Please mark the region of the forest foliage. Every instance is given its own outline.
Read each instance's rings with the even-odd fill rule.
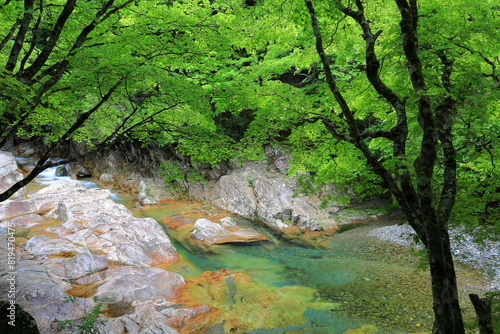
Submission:
[[[301,1],[66,1],[27,1],[6,1],[0,5],[1,120],[1,139],[13,135],[43,138],[47,142],[58,142],[77,119],[94,107],[99,106],[69,137],[73,140],[98,147],[106,147],[117,141],[151,141],[172,146],[193,163],[215,163],[229,159],[255,159],[264,157],[262,147],[274,145],[290,151],[294,157],[291,173],[306,172],[316,188],[329,181],[354,190],[361,199],[384,192],[379,179],[367,167],[363,157],[351,144],[333,137],[321,122],[321,118],[338,114],[314,46],[314,38],[305,6]],[[421,2],[419,12],[420,53],[424,68],[428,94],[436,105],[448,98],[455,100],[454,137],[459,167],[458,204],[453,213],[456,221],[469,220],[475,227],[498,219],[498,157],[500,131],[499,114],[499,6],[489,0],[473,6],[465,0],[450,2],[439,1]],[[316,11],[325,30],[325,50],[333,65],[333,73],[343,94],[353,109],[359,131],[389,131],[396,121],[392,106],[370,87],[364,58],[365,42],[357,24],[329,2],[317,0]],[[379,75],[393,91],[404,99],[407,106],[409,132],[406,156],[394,158],[390,143],[385,137],[367,138],[366,143],[393,172],[404,158],[409,166],[416,157],[420,136],[415,99],[402,53],[397,8],[392,1],[366,1],[365,8],[372,30],[378,33],[375,47],[380,61]],[[450,89],[443,86],[439,52],[444,52],[453,65]],[[443,172],[438,162],[435,173],[438,186]]]
[[[314,1],[316,23],[312,20],[311,1],[273,0],[165,0],[151,1],[129,0],[3,0],[0,7],[0,143],[2,147],[13,137],[42,138],[49,148],[35,171],[44,169],[51,150],[59,143],[67,141],[85,142],[90,148],[105,149],[123,141],[152,142],[175,149],[191,167],[204,162],[214,166],[223,160],[264,159],[264,149],[271,147],[289,151],[292,157],[291,174],[303,174],[301,181],[311,191],[317,191],[327,182],[354,191],[360,201],[376,195],[396,194],[405,189],[417,189],[433,201],[429,207],[446,210],[444,222],[464,224],[478,236],[500,237],[500,176],[498,159],[500,151],[500,28],[500,7],[494,0],[418,1],[389,0],[357,1]],[[401,11],[407,3],[413,10],[412,16],[418,58],[409,59]],[[426,174],[421,171],[426,139],[438,145],[434,160]],[[426,125],[425,108],[434,111],[429,119],[436,121],[436,127]],[[314,24],[322,31],[320,44]],[[180,170],[169,175],[187,176]],[[396,180],[402,187],[387,186]]]

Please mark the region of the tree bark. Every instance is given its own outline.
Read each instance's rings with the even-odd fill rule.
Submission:
[[[492,312],[491,301],[485,298],[481,298],[476,294],[469,294],[469,297],[475,309],[476,314],[479,328],[479,334],[493,334],[493,327]]]
[[[427,233],[427,242],[426,247],[429,258],[432,288],[433,302],[433,308],[435,320],[432,334],[464,334],[465,332],[461,311],[458,299],[458,290],[455,270],[451,250],[448,232],[445,226],[436,220],[432,221],[427,221],[425,225]]]

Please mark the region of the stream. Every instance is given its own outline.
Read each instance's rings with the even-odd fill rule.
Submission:
[[[244,332],[251,334],[297,333],[312,334],[340,334],[357,327],[359,331],[349,333],[375,333],[398,334],[421,332],[430,332],[433,317],[428,270],[419,270],[420,257],[410,252],[407,248],[383,241],[366,235],[370,230],[396,221],[381,221],[358,227],[339,234],[329,242],[330,250],[314,250],[283,242],[263,227],[256,228],[275,242],[239,245],[224,244],[212,246],[213,254],[196,253],[182,241],[188,231],[170,229],[166,222],[174,220],[194,220],[204,218],[215,220],[230,214],[209,205],[191,201],[168,200],[161,204],[135,208],[132,196],[121,196],[108,191],[114,200],[127,206],[136,217],[152,217],[163,226],[181,256],[182,261],[163,267],[168,270],[177,272],[187,280],[195,278],[205,272],[223,269],[243,273],[252,279],[252,288],[245,292],[245,300],[241,299],[239,307],[230,295],[223,306],[203,295],[199,295],[199,302],[223,309],[225,313],[244,318],[248,316],[254,328]],[[296,324],[270,328],[266,323],[274,310],[286,306],[287,312],[297,317]],[[464,267],[458,267],[460,278],[470,285],[479,286],[484,279],[478,272]],[[31,191],[39,187],[61,179],[68,181],[69,177],[55,177],[53,168],[39,175],[37,184],[31,186]],[[268,295],[265,309],[255,304],[255,300],[262,300],[262,296],[252,298],[251,293]],[[474,316],[471,307],[465,307],[468,321],[473,322]],[[83,181],[88,188],[98,187],[91,179]],[[225,333],[214,327],[209,333]],[[260,311],[267,316],[259,317]],[[277,311],[276,317],[282,317]]]

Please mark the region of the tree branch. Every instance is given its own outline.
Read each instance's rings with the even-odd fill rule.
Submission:
[[[24,14],[20,24],[20,26],[8,59],[5,68],[7,71],[12,72],[15,67],[24,42],[25,37],[32,19],[32,15],[34,0],[24,0]]]
[[[25,54],[23,58],[20,63],[19,70],[19,71],[23,71],[28,60],[36,46],[36,40],[39,26],[42,20],[43,8],[43,0],[39,0],[39,12],[40,10],[39,15],[37,20],[32,30],[32,37],[28,51]]]
[[[18,77],[22,83],[28,83],[33,76],[44,66],[46,62],[56,45],[59,39],[61,33],[68,19],[74,10],[76,2],[76,0],[67,0],[54,26],[54,28],[47,42],[47,43],[38,56],[34,61],[31,66],[22,71],[18,72]]]
[[[94,107],[79,116],[75,123],[63,134],[59,140],[51,145],[40,159],[35,167],[30,174],[10,187],[10,188],[0,194],[0,202],[5,201],[16,192],[30,182],[40,173],[47,168],[55,166],[54,164],[44,164],[50,157],[50,155],[53,150],[59,143],[64,142],[79,128],[82,127],[86,120],[104,104],[121,84],[124,80],[121,79],[111,87],[108,91]]]
[[[360,26],[363,32],[363,38],[366,44],[365,52],[366,66],[366,75],[373,88],[390,103],[396,112],[397,120],[397,124],[391,131],[386,133],[380,131],[375,135],[379,137],[384,137],[394,141],[393,152],[394,156],[403,156],[405,153],[405,148],[408,132],[406,110],[404,101],[392,90],[384,83],[379,74],[380,64],[375,51],[375,44],[377,39],[382,32],[381,30],[374,34],[371,29],[369,22],[364,13],[364,8],[361,1],[356,1],[358,10],[354,11],[346,7],[339,3],[339,9],[345,14],[353,18]]]
[[[441,143],[443,154],[445,159],[444,164],[444,175],[443,173],[444,182],[439,203],[437,207],[438,218],[443,222],[447,222],[450,216],[455,203],[457,188],[457,178],[456,171],[457,167],[456,156],[456,150],[453,143],[453,133],[452,135],[453,119],[452,115],[455,107],[455,102],[449,94],[443,102],[436,110],[436,121],[438,128],[438,138]],[[453,69],[453,63],[445,54],[443,50],[439,50],[438,55],[444,66],[443,74],[441,78],[443,86],[450,95],[451,93],[451,83],[450,79]]]
[[[429,98],[426,94],[426,86],[421,62],[418,53],[418,47],[416,26],[414,24],[416,10],[416,1],[411,1],[411,7],[406,0],[395,0],[401,15],[400,27],[402,35],[402,40],[403,48],[407,61],[407,66],[414,91],[418,98],[418,120],[423,132],[420,153],[414,164],[417,174],[417,184],[418,198],[424,215],[434,215],[435,212],[432,201],[433,197],[432,179],[437,153],[437,134],[435,121]]]

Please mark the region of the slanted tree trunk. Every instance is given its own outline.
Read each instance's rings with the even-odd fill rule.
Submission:
[[[493,327],[492,312],[491,301],[485,298],[481,298],[476,294],[469,294],[469,297],[475,309],[476,314],[479,328],[479,334],[493,334]]]

